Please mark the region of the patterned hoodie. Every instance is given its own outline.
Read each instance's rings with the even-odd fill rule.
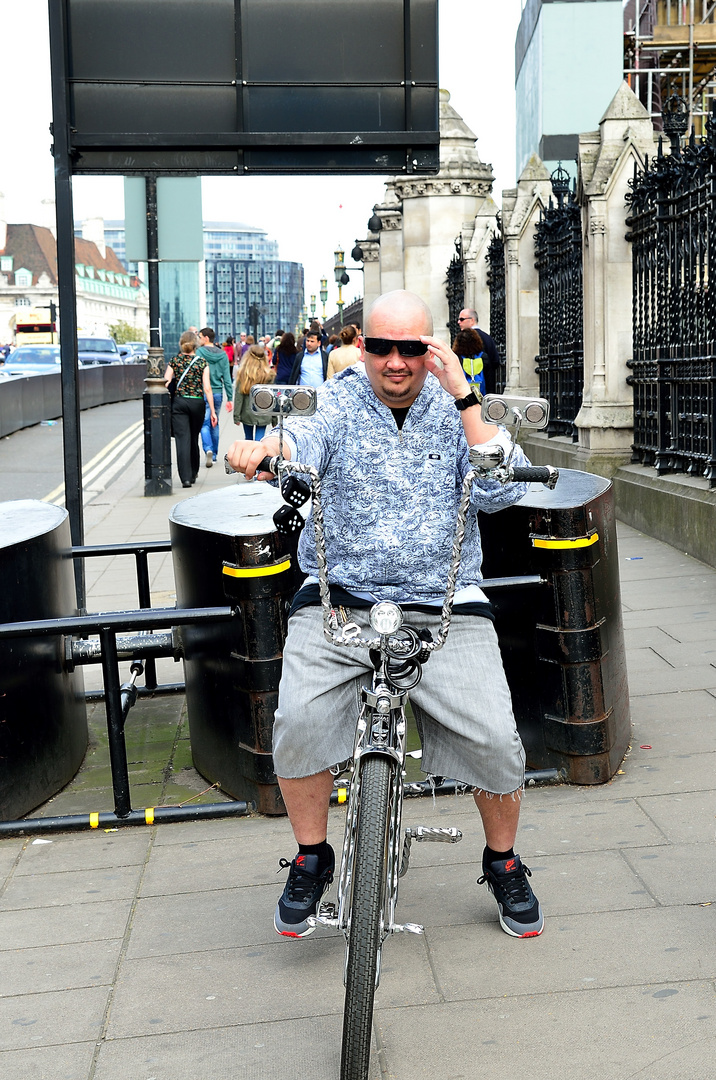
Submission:
[[[363,370],[350,366],[319,388],[317,413],[311,418],[288,417],[284,428],[292,459],[315,467],[321,475],[329,580],[354,593],[370,593],[384,600],[431,602],[444,596],[463,477],[469,472],[468,447],[459,413],[452,398],[429,373],[399,432],[392,411],[377,398]],[[476,509],[493,512],[517,502],[525,494],[527,485],[478,480],[473,488],[457,589],[480,583],[482,554]],[[299,562],[304,574],[318,577],[312,514],[299,540]],[[500,427],[491,441],[509,447],[508,434]],[[513,459],[515,464],[530,464],[518,446]]]

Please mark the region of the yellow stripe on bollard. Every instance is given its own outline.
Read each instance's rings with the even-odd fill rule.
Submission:
[[[223,572],[225,575],[237,578],[248,578],[275,575],[290,569],[292,560],[288,559],[280,563],[265,566],[247,567],[237,567],[224,565]]]
[[[155,808],[151,807],[145,809],[145,823],[149,825],[154,824],[154,812]]]
[[[347,800],[347,787],[341,787],[336,790],[338,790],[338,803],[341,804],[345,803]]]
[[[95,812],[91,812],[89,816],[89,823],[91,828],[98,828],[99,824],[99,813]]]
[[[587,537],[579,537],[567,539],[554,539],[532,538],[532,545],[536,548],[555,550],[566,550],[570,549],[588,547],[598,542],[599,538],[598,533],[595,533]]]

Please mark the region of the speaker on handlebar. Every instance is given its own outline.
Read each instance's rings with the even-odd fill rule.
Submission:
[[[491,395],[485,395],[482,404],[482,418],[484,422],[512,427],[517,426],[539,430],[547,426],[549,419],[549,405],[546,399],[501,395]]]

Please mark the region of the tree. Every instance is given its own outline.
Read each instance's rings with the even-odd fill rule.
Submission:
[[[108,329],[118,344],[123,344],[132,341],[141,341],[147,343],[148,340],[146,331],[131,324],[123,320],[121,320],[114,324],[109,324]]]

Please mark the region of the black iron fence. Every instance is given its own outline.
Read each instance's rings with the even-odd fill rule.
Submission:
[[[455,240],[456,253],[447,268],[446,291],[448,303],[448,319],[449,341],[453,342],[459,329],[458,317],[461,310],[464,306],[464,291],[465,285],[464,266],[461,236]]]
[[[505,281],[504,245],[501,229],[501,220],[498,214],[497,221],[497,231],[493,234],[486,257],[488,265],[487,282],[490,294],[490,335],[497,346],[500,362],[496,378],[496,393],[503,393],[506,385],[506,304]]]
[[[664,127],[671,145],[671,154],[665,154],[661,139],[656,157],[635,172],[627,199],[630,207],[627,238],[632,242],[633,278],[633,359],[627,363],[633,373],[627,379],[634,392],[634,422],[633,461],[655,467],[659,473],[678,471],[707,479],[711,487],[716,486],[716,411],[713,392],[716,379],[716,291],[709,279],[710,266],[716,266],[716,111],[707,120],[705,138],[696,140],[693,136],[682,150],[680,142],[688,121],[687,106],[674,94],[664,107]]]
[[[583,383],[583,293],[581,211],[570,185],[569,174],[560,166],[551,176],[556,205],[551,201],[542,213],[535,232],[536,266],[539,272],[539,354],[536,358],[540,392],[550,403],[550,419],[547,435],[568,435],[576,442],[578,435],[574,422],[582,403]]]

